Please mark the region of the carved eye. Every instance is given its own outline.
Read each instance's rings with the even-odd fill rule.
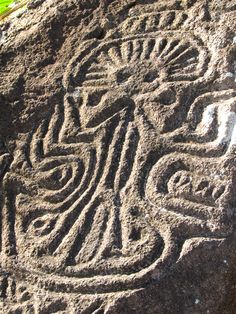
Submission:
[[[172,89],[165,89],[164,91],[160,92],[160,93],[157,98],[157,102],[158,101],[160,105],[165,106],[171,105],[171,104],[175,103],[176,99],[176,91]]]
[[[89,106],[94,107],[98,105],[99,105],[100,102],[103,96],[106,94],[107,90],[96,90],[92,92],[88,95],[87,104]]]
[[[150,83],[156,80],[159,76],[159,74],[157,70],[152,70],[148,72],[144,77],[144,82]]]
[[[203,181],[200,181],[196,189],[196,191],[201,191],[207,188],[208,188],[209,184],[210,183],[206,180],[201,180]]]
[[[132,73],[128,70],[130,69],[125,69],[118,71],[118,73],[116,75],[116,80],[118,84],[121,84],[127,82],[132,75]]]
[[[177,171],[170,179],[168,183],[168,191],[171,193],[177,194],[190,193],[191,191],[191,183],[192,179],[189,172],[185,171]]]
[[[133,227],[129,235],[129,239],[133,241],[137,241],[141,239],[141,230],[142,229],[138,228]]]
[[[43,227],[45,223],[45,222],[40,219],[39,219],[35,221],[33,225],[35,229],[39,229]]]
[[[35,219],[32,223],[32,227],[31,228],[33,232],[36,236],[42,236],[46,235],[50,233],[54,227],[56,222],[56,217],[50,217],[50,215],[46,215],[46,216]]]
[[[212,198],[216,201],[222,196],[225,191],[225,186],[221,186],[219,187],[215,187],[215,189],[214,189],[212,194]]]

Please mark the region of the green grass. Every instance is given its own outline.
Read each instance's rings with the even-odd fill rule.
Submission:
[[[0,15],[5,14],[10,9],[9,6],[10,5],[16,1],[12,0],[0,0]]]
[[[30,0],[0,0],[0,21],[4,20],[7,17],[12,13],[18,10],[19,9],[24,7],[29,1]],[[12,6],[10,5],[14,3],[14,6]]]

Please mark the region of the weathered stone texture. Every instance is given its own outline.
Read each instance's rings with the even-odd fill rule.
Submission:
[[[164,1],[144,0],[88,0],[32,1],[28,11],[21,16],[3,24],[0,40],[0,282],[0,301],[1,313],[49,313],[114,314],[118,313],[163,314],[236,314],[236,236],[235,232],[236,182],[235,162],[236,142],[236,2],[224,0],[168,0]]]

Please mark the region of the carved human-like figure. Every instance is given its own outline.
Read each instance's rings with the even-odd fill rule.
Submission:
[[[228,203],[231,180],[218,170],[225,162],[225,153],[229,156],[235,140],[235,91],[217,92],[210,98],[207,94],[194,100],[188,93],[189,88],[201,86],[210,74],[209,65],[211,57],[207,49],[198,38],[189,36],[185,38],[182,33],[157,33],[137,35],[117,39],[84,43],[68,66],[64,78],[65,95],[63,104],[56,105],[48,120],[43,121],[18,147],[18,152],[5,179],[6,198],[5,209],[5,219],[14,218],[9,227],[2,230],[7,240],[2,250],[5,255],[19,255],[17,266],[35,274],[43,283],[46,279],[38,273],[53,274],[51,289],[65,281],[70,289],[86,293],[92,291],[105,292],[142,287],[148,281],[159,278],[166,267],[178,260],[184,240],[198,236],[223,236],[228,228],[228,219],[231,213]],[[172,228],[172,221],[177,221],[176,226],[186,226],[180,238],[178,227]],[[218,113],[223,110],[227,113],[223,118]]]

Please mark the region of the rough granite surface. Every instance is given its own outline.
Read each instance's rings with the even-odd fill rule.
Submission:
[[[1,25],[0,40],[0,313],[23,314],[93,314],[236,314],[236,166],[236,0],[116,0],[38,0],[30,3],[28,10]]]

